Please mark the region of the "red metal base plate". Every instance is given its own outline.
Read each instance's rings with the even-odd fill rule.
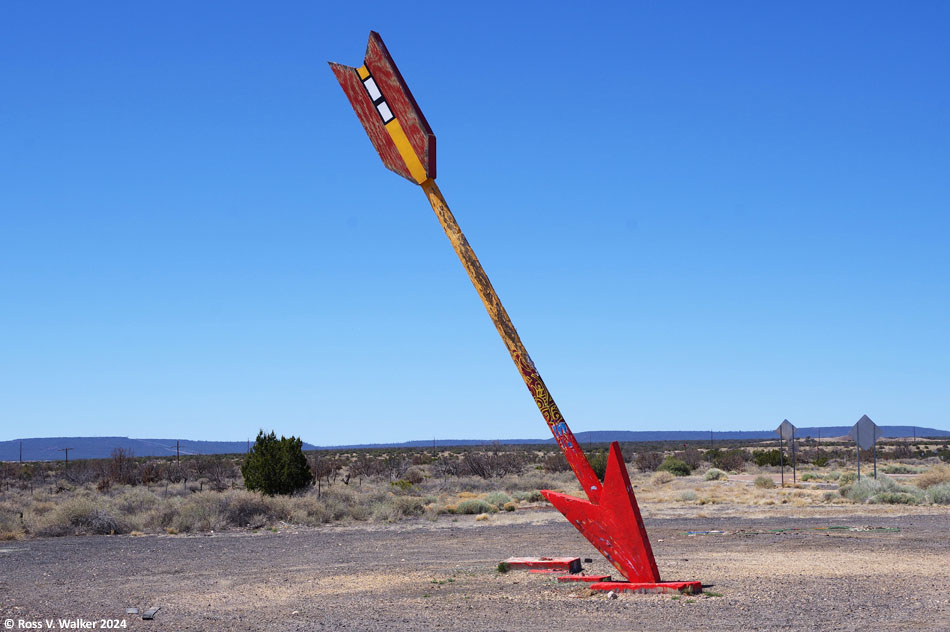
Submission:
[[[622,582],[612,582],[606,581],[593,584],[589,587],[593,590],[610,591],[620,592],[625,591],[641,593],[678,593],[697,594],[702,592],[702,583],[698,581],[664,582],[646,583]]]
[[[606,582],[610,582],[611,575],[566,575],[557,577],[558,582],[564,583],[567,582],[592,582],[590,583],[599,582],[601,583]]]
[[[580,557],[561,557],[557,558],[545,557],[538,557],[534,558],[526,557],[510,557],[503,562],[512,568],[541,569],[551,569],[563,572],[574,573],[579,573],[581,569]]]

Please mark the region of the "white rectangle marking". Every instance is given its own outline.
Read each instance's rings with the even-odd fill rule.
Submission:
[[[384,123],[387,123],[394,118],[392,113],[388,106],[385,102],[381,102],[377,107],[379,112],[382,117]]]
[[[371,97],[371,100],[375,102],[377,100],[382,96],[379,90],[372,77],[370,77],[363,81],[363,83]]]

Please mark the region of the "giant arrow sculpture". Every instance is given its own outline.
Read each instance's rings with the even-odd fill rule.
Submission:
[[[661,582],[650,544],[618,444],[611,444],[604,482],[600,481],[559,411],[470,245],[462,232],[435,182],[436,170],[435,137],[379,35],[371,31],[363,65],[357,68],[330,62],[331,67],[386,168],[421,186],[550,429],[587,496],[586,500],[546,490],[541,492],[606,558],[628,581],[596,584],[591,587],[640,590],[701,590],[700,582]]]

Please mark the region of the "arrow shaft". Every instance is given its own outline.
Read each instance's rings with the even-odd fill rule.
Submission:
[[[601,484],[565,421],[523,344],[511,320],[474,252],[460,228],[434,180],[428,179],[421,185],[441,225],[482,301],[542,415],[567,461],[591,502],[598,502]]]

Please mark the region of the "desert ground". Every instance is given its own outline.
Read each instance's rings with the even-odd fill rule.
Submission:
[[[341,523],[315,527],[282,525],[269,529],[184,534],[104,535],[0,541],[0,625],[53,619],[111,620],[138,630],[636,630],[950,630],[950,511],[944,506],[847,505],[749,507],[645,503],[644,517],[663,579],[701,579],[705,593],[697,596],[620,594],[615,598],[524,571],[498,572],[497,562],[513,555],[574,555],[591,559],[584,572],[609,574],[613,569],[557,512],[538,507],[498,513],[481,519],[468,515],[408,519],[393,524]],[[153,621],[125,613],[128,607],[145,608],[161,606]]]

